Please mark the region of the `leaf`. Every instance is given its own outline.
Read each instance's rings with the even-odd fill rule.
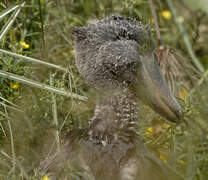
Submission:
[[[0,77],[2,77],[19,82],[25,84],[30,85],[30,86],[46,90],[50,92],[51,92],[62,95],[64,96],[73,98],[84,101],[87,101],[87,98],[83,96],[78,95],[74,93],[71,93],[67,91],[61,90],[51,86],[44,84],[41,83],[30,79],[28,79],[24,77],[17,75],[4,71],[0,70]]]

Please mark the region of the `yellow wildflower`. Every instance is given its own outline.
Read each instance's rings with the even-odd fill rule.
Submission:
[[[12,83],[11,81],[10,86],[10,88],[14,89],[18,89],[20,85],[19,82]]]
[[[153,132],[153,128],[152,127],[148,127],[145,132],[145,135],[148,136],[152,136]]]
[[[27,42],[21,41],[20,40],[20,45],[21,45],[23,49],[28,49],[30,47],[29,44],[25,43]]]
[[[172,15],[170,11],[169,10],[165,10],[161,12],[162,17],[167,20],[171,19]]]
[[[52,180],[46,175],[44,176],[39,180]]]
[[[167,155],[163,153],[160,153],[160,154],[159,158],[165,163],[167,163],[168,159]]]

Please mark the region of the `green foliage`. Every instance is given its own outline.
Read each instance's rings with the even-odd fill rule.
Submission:
[[[202,10],[207,13],[208,13],[208,4],[206,0],[184,0],[184,1],[187,5],[188,6],[194,9],[198,9]]]

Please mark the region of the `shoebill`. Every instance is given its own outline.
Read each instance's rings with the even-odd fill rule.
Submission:
[[[70,168],[78,165],[85,172],[80,179],[109,180],[182,180],[183,178],[171,168],[164,164],[147,150],[145,146],[142,138],[139,134],[139,129],[138,125],[139,119],[139,106],[140,102],[144,103],[168,120],[179,123],[182,115],[182,108],[170,91],[161,73],[157,60],[154,40],[148,27],[132,18],[128,18],[120,16],[111,16],[107,18],[88,25],[84,27],[73,27],[72,32],[75,44],[76,58],[76,65],[83,78],[96,90],[97,94],[96,106],[88,128],[73,130],[68,133],[61,151],[44,162],[41,167],[43,172],[51,174],[51,178],[56,179],[63,179],[68,177],[66,167]]]

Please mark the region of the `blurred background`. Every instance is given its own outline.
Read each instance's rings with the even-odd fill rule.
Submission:
[[[163,161],[178,171],[188,180],[208,180],[208,174],[208,0],[92,0],[32,0],[28,1],[14,0],[0,0],[0,7],[0,179],[37,179],[37,168],[39,164],[51,152],[59,148],[62,138],[66,132],[73,128],[86,127],[90,118],[93,114],[95,103],[94,90],[87,85],[79,74],[75,66],[74,52],[71,27],[76,26],[83,26],[95,19],[101,19],[113,14],[117,14],[132,17],[150,26],[157,43],[158,59],[161,69],[170,87],[184,108],[184,115],[183,122],[178,125],[168,122],[146,106],[142,106],[141,111],[142,120],[140,123],[141,133],[149,150]],[[76,171],[72,170],[72,178]],[[74,94],[74,98],[68,97]]]

